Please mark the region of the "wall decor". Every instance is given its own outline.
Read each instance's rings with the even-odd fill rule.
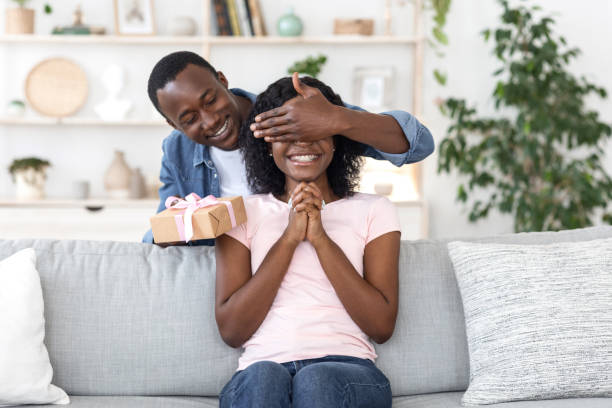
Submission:
[[[54,117],[66,117],[75,113],[85,104],[88,93],[88,83],[86,75],[82,68],[73,62],[64,58],[53,58],[42,61],[31,70],[26,79],[25,90],[26,98],[31,107],[43,115]]]
[[[107,94],[104,100],[100,103],[96,105],[94,109],[97,115],[102,119],[106,121],[119,121],[124,120],[129,112],[132,108],[133,104],[130,100],[121,98],[120,94],[124,88],[125,80],[125,73],[123,68],[116,64],[110,64],[104,71],[101,77],[101,81],[105,89]]]
[[[114,0],[115,22],[115,30],[117,35],[155,35],[155,23],[153,5],[153,0]]]
[[[393,92],[394,72],[393,67],[356,67],[353,73],[353,102],[367,110],[376,111],[390,110],[393,105],[394,96]]]

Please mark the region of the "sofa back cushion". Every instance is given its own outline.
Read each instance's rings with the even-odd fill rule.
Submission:
[[[54,372],[54,383],[72,395],[171,395],[216,396],[234,373],[240,352],[225,345],[219,336],[214,317],[214,249],[207,247],[174,247],[163,249],[152,244],[57,240],[0,240],[0,260],[23,248],[32,247],[36,250],[45,306],[46,342]],[[394,396],[462,390],[468,388],[469,362],[462,305],[447,248],[447,241],[403,241],[400,256],[400,309],[393,337],[383,345],[377,345],[378,366],[389,376]],[[612,237],[612,226],[562,232],[517,234],[472,240],[478,242],[537,244],[585,240]]]
[[[236,369],[238,352],[224,344],[217,331],[214,315],[214,286],[215,282],[214,251],[200,247],[161,248],[148,244],[83,241],[20,240],[16,241],[0,241],[0,259],[22,247],[33,247],[38,255],[37,266],[40,274],[45,306],[46,328],[46,342],[54,372],[54,383],[72,395],[175,395],[208,396],[217,395]]]

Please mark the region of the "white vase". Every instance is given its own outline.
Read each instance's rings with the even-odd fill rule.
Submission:
[[[123,151],[116,150],[114,153],[114,158],[111,164],[107,170],[104,177],[104,183],[105,189],[109,196],[109,197],[117,199],[125,199],[129,197],[130,180],[132,172],[125,160]]]
[[[32,168],[25,169],[16,171],[14,175],[16,186],[16,199],[23,201],[43,199],[45,195],[44,190],[44,186],[46,177],[44,171],[36,170]]]

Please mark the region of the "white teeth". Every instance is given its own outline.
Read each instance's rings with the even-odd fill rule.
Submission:
[[[223,133],[224,133],[228,126],[229,122],[229,117],[224,124],[213,136],[214,137],[221,135]]]
[[[291,159],[295,161],[302,162],[308,162],[316,160],[318,157],[318,155],[300,155],[298,156],[291,156]]]

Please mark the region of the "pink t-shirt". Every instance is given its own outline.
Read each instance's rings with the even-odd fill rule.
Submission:
[[[289,267],[266,318],[258,329],[244,345],[244,351],[239,361],[239,371],[256,362],[266,360],[280,363],[291,361],[323,357],[329,355],[342,355],[374,360],[377,356],[368,336],[355,324],[340,301],[320,264],[316,253],[310,242],[304,241],[297,246]],[[321,213],[323,225],[328,235],[343,251],[358,273],[363,277],[363,257],[366,244],[385,233],[400,230],[397,212],[393,204],[386,197],[356,192],[353,196],[327,204]],[[287,226],[290,208],[286,203],[276,199],[272,194],[247,196],[245,202],[248,221],[226,233],[250,249],[252,272],[256,272],[269,250],[280,237]]]

